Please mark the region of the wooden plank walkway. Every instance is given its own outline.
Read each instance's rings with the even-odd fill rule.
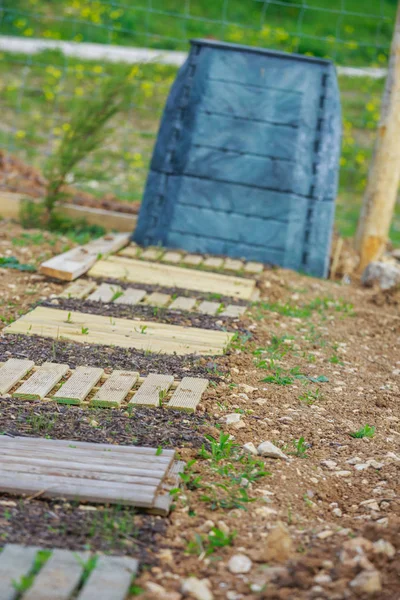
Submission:
[[[11,388],[15,386],[18,381],[24,377],[34,366],[34,362],[30,360],[18,359],[9,359],[0,369],[0,394],[7,393]]]
[[[81,343],[110,345],[147,351],[183,355],[191,354],[206,355],[218,355],[223,354],[233,337],[233,333],[197,328],[191,328],[155,322],[132,320],[85,313],[67,311],[39,306],[32,311],[21,317],[3,330],[5,334],[34,334],[55,339],[63,339]]]
[[[123,256],[111,256],[106,260],[100,260],[89,270],[89,276],[116,279],[127,282],[132,282],[145,285],[156,285],[191,290],[206,293],[218,293],[229,297],[247,300],[251,300],[257,284],[253,279],[249,279],[202,270],[195,270],[177,266],[144,261]]]
[[[151,248],[143,249],[134,243],[132,243],[117,254],[120,256],[124,256],[136,259],[152,261],[158,261],[171,264],[177,264],[190,267],[197,266],[207,269],[213,270],[234,272],[249,275],[256,275],[260,274],[264,271],[265,265],[259,262],[250,261],[246,261],[242,259],[234,259],[229,257],[211,256],[204,256],[200,254],[189,254],[184,251],[172,251],[159,248]]]
[[[7,544],[0,554],[0,600],[50,600],[126,600],[132,580],[138,569],[138,560],[127,556],[107,556],[61,549],[55,549],[49,550],[32,546],[24,546],[13,544]],[[20,593],[17,589],[18,583],[32,575],[32,583],[28,590]],[[89,562],[89,558],[94,565],[89,574],[85,576],[85,569]],[[43,549],[51,555],[45,560],[38,558],[41,552],[43,557]],[[35,561],[39,568],[38,573],[31,574]]]
[[[89,286],[87,286],[88,292],[84,294],[85,286],[76,286],[77,282],[83,284],[86,280],[78,280],[66,288],[60,296],[66,298],[86,299],[92,301],[100,301],[109,303],[135,305],[145,305],[161,307],[176,311],[188,311],[204,313],[203,306],[208,306],[206,314],[213,316],[219,316],[221,306],[222,308],[221,314],[227,317],[238,318],[246,312],[247,306],[234,305],[230,304],[225,305],[219,302],[200,301],[199,299],[180,296],[174,299],[171,295],[155,292],[150,294],[144,290],[132,288],[122,289],[115,285],[106,284],[102,283],[98,288],[94,282]]]
[[[171,472],[174,462],[174,450],[163,450],[160,454],[157,449],[131,446],[119,446],[62,440],[0,436],[0,492],[16,495],[31,495],[39,494],[45,498],[60,498],[82,502],[119,504],[139,507],[151,512],[164,515],[168,513],[172,498],[164,488],[163,482],[172,488],[179,484],[179,477]],[[163,496],[161,504],[158,497]]]
[[[100,255],[104,257],[111,253],[115,252],[122,248],[129,243],[130,233],[121,233],[117,234],[109,234],[101,238],[94,240],[83,246],[79,246],[62,254],[53,257],[41,264],[39,272],[51,277],[67,281],[71,281],[76,279],[90,269]]]
[[[138,372],[115,370],[111,373],[106,375],[104,369],[79,366],[75,369],[69,369],[68,365],[53,363],[47,363],[35,368],[33,361],[29,361],[29,374],[26,378],[26,368],[19,370],[20,377],[14,377],[12,397],[28,400],[37,400],[54,401],[66,404],[77,404],[81,406],[110,407],[121,408],[129,405],[162,407],[191,411],[195,410],[209,382],[208,379],[186,377],[180,382],[175,382],[173,375],[152,373],[145,377],[140,377]],[[8,376],[3,381],[1,373],[7,374],[18,359],[9,358],[7,362],[0,364],[0,385],[10,389]],[[61,382],[61,387],[53,393],[52,391],[55,385]]]

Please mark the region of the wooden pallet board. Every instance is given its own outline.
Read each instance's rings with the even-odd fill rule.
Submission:
[[[139,377],[139,373],[135,372],[123,371],[118,370],[113,372],[91,400],[91,406],[108,407],[119,407],[135,384]]]
[[[139,246],[134,243],[132,243],[119,252],[118,255],[136,259],[138,258],[143,260],[156,261],[173,264],[180,264],[191,267],[201,267],[218,271],[226,271],[244,274],[249,276],[261,274],[264,270],[265,266],[263,263],[252,261],[247,262],[243,259],[237,259],[228,257],[216,256],[204,256],[200,254],[188,254],[182,250],[176,251],[166,250],[162,248],[149,248],[144,250]]]
[[[45,401],[55,401],[68,404],[80,404],[84,406],[89,394],[93,394],[89,402],[91,406],[120,408],[123,402],[128,404],[133,395],[138,394],[139,403],[134,401],[131,403],[144,404],[150,406],[159,406],[159,392],[169,390],[169,396],[173,389],[179,388],[180,382],[175,382],[173,376],[156,374],[141,378],[137,372],[116,370],[106,375],[103,369],[79,366],[75,369],[69,369],[65,377],[70,377],[61,386],[59,390],[44,397]],[[14,382],[14,386],[21,386],[14,392],[14,397],[19,397],[21,387],[25,386],[25,391],[21,392],[24,399],[38,399],[35,394],[26,396],[26,385],[29,381],[42,367],[35,367],[33,361],[29,378],[25,381],[23,371],[20,379]],[[174,408],[186,409],[186,401],[180,393],[178,396],[174,396]],[[13,363],[15,359],[10,358],[6,363],[0,363],[0,373],[3,366]],[[204,379],[198,379],[198,384],[209,381]],[[182,397],[183,403],[180,407],[178,400]],[[62,365],[64,372],[67,365]],[[193,379],[195,387],[196,378]]]
[[[168,408],[173,408],[193,412],[195,411],[201,399],[203,393],[206,389],[209,382],[207,379],[188,377],[184,377],[173,394],[171,399],[167,405]]]
[[[123,281],[147,285],[156,285],[191,290],[206,293],[218,293],[230,297],[251,300],[256,285],[254,280],[216,273],[198,270],[191,270],[187,268],[128,258],[124,256],[111,256],[106,260],[99,260],[89,271],[89,276],[119,279]]]
[[[83,246],[79,246],[46,261],[39,267],[39,272],[54,278],[69,281],[75,280],[90,269],[99,256],[106,256],[111,253],[118,251],[129,243],[131,233],[121,233],[119,234],[109,234],[101,238],[94,240]]]
[[[122,294],[117,298],[113,301],[117,304],[135,305],[141,302],[146,297],[147,293],[145,290],[136,289],[132,288],[121,290]]]
[[[222,304],[218,302],[208,301],[204,301],[199,304],[198,309],[199,312],[210,316],[215,316],[221,305]]]
[[[93,293],[89,295],[87,299],[90,301],[105,302],[111,302],[115,297],[121,290],[120,286],[116,285],[111,285],[106,283],[102,283]]]
[[[159,495],[165,496],[163,489],[163,481],[168,483],[171,476],[173,480],[171,484],[176,484],[178,478],[169,472],[174,464],[174,450],[163,450],[160,454],[156,448],[144,448],[132,446],[115,446],[108,444],[95,444],[70,440],[53,440],[38,438],[25,438],[0,436],[0,492],[16,495],[26,495],[39,494],[45,498],[62,498],[75,501],[136,506],[160,514],[167,514],[172,498],[166,498],[162,500],[167,503],[167,507],[160,509],[156,501]],[[135,476],[130,473],[133,467],[141,473]]]
[[[0,600],[15,600],[18,596],[18,592],[14,584],[15,582],[19,583],[32,569],[38,548],[34,547],[27,547],[15,544],[7,544],[0,555]]]
[[[34,366],[34,362],[30,360],[20,359],[15,359],[15,358],[7,361],[0,369],[0,394],[5,394],[17,384],[19,380],[23,378]]]
[[[49,549],[32,546],[25,546],[14,544],[7,544],[0,554],[0,600],[50,600],[126,600],[132,580],[138,569],[138,563],[137,559],[126,556],[97,555],[88,551],[80,552],[61,549]],[[15,586],[29,576],[33,577],[30,588],[21,595]],[[33,574],[32,569],[39,552],[51,553],[43,565],[43,558],[39,564],[39,571]],[[83,582],[84,569],[90,558],[93,566],[87,579]]]
[[[53,397],[57,402],[61,403],[78,405],[85,400],[87,396],[103,375],[104,370],[100,368],[88,367],[79,366],[63,386],[55,393]]]
[[[136,305],[141,304],[145,304],[151,306],[161,306],[170,310],[180,310],[198,312],[202,312],[202,305],[205,303],[200,303],[197,298],[193,298],[182,296],[172,299],[172,296],[156,292],[148,294],[145,290],[132,288],[118,289],[118,295],[115,294],[118,288],[114,285],[111,292],[104,297],[103,301],[118,304]],[[227,304],[221,314],[222,316],[236,318],[245,313],[247,307]],[[78,296],[74,295],[74,285],[82,280],[78,280],[66,288],[66,289],[61,297],[84,299],[87,297],[82,295],[80,287],[78,290]],[[109,288],[109,284],[101,284],[97,290],[91,295],[87,295],[88,300],[94,300],[102,301],[101,294],[96,294],[101,287],[104,291]],[[216,314],[217,310],[222,304],[219,302],[215,313],[211,312],[204,313],[211,315]],[[95,282],[89,292],[93,292],[96,287]],[[117,297],[112,299],[113,295]]]
[[[69,285],[60,295],[61,298],[72,298],[81,299],[85,298],[90,295],[92,291],[96,289],[97,286],[95,282],[93,281],[82,279],[78,279]]]
[[[170,388],[173,382],[174,378],[169,375],[150,374],[136,393],[131,400],[130,404],[145,406],[159,406],[166,393]]]
[[[233,337],[233,333],[224,332],[207,329],[193,328],[153,322],[140,321],[118,318],[111,319],[107,316],[76,312],[69,312],[58,309],[39,306],[11,324],[3,330],[5,334],[34,334],[55,339],[65,339],[80,343],[103,344],[155,352],[184,355],[190,354],[211,355],[222,354]]]
[[[30,400],[42,399],[48,394],[67,372],[69,368],[67,364],[51,363],[44,363],[26,382],[13,393],[13,397]]]
[[[30,588],[24,595],[24,600],[69,600],[72,595],[77,589],[82,576],[83,567],[89,557],[89,552],[72,552],[68,550],[60,549],[55,549],[47,561],[35,578]]]

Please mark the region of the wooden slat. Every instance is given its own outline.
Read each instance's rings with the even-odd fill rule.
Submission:
[[[34,362],[30,360],[10,358],[0,369],[0,394],[5,394],[34,367]]]
[[[127,556],[120,557],[114,556],[100,556],[97,560],[96,565],[85,584],[83,589],[78,596],[77,600],[125,600],[133,577],[136,573],[138,568],[138,560]]]
[[[122,233],[118,234],[110,234],[96,240],[94,240],[84,246],[80,246],[64,253],[56,256],[44,262],[40,267],[39,271],[44,274],[58,279],[70,281],[74,280],[91,268],[99,256],[105,256],[120,249],[128,243],[131,234],[127,233]]]
[[[171,408],[183,410],[190,412],[194,412],[201,399],[202,394],[206,389],[209,383],[208,379],[188,377],[184,377],[173,394],[171,399],[167,405],[167,408]]]
[[[194,307],[197,301],[195,298],[189,298],[181,296],[179,297],[178,297],[173,301],[169,307],[169,309],[174,310],[180,310],[189,311],[193,310]]]
[[[87,300],[91,301],[110,302],[114,297],[122,289],[117,285],[113,285],[105,283],[102,283],[92,294],[88,296]]]
[[[204,301],[199,304],[198,309],[200,313],[213,316],[216,315],[222,303],[209,301]]]
[[[252,261],[248,262],[244,265],[244,271],[247,273],[251,273],[255,274],[262,273],[264,269],[264,265],[262,263],[256,262],[250,262]]]
[[[33,566],[38,548],[34,547],[26,547],[15,544],[7,544],[0,555],[0,600],[14,600],[20,595],[13,582],[20,583],[21,578],[29,574]]]
[[[91,405],[96,406],[105,407],[110,406],[119,407],[131,389],[139,378],[139,372],[120,371],[116,370],[110,376],[91,400]]]
[[[79,366],[68,380],[54,395],[53,397],[57,402],[77,405],[81,403],[100,379],[104,372],[102,368],[87,367]]]
[[[32,400],[37,399],[43,399],[62,378],[66,374],[69,369],[68,364],[48,363],[46,362],[26,381],[13,393],[13,397]]]
[[[158,285],[198,291],[206,293],[221,293],[228,296],[249,300],[255,288],[255,280],[198,270],[193,270],[183,267],[148,262],[126,258],[122,256],[111,256],[106,260],[100,260],[94,265],[89,274],[96,277],[110,277],[123,280],[150,285]]]
[[[147,249],[143,251],[140,255],[140,259],[147,260],[158,260],[163,253],[163,249],[159,248],[147,248]],[[132,250],[130,246],[120,253],[121,255],[128,256],[135,258],[136,256]]]
[[[26,600],[69,600],[71,595],[77,588],[83,572],[84,565],[89,556],[88,552],[79,553],[61,549],[55,549],[43,567],[35,578],[32,585],[23,597]]]
[[[207,257],[202,264],[204,267],[217,269],[222,268],[224,261],[224,259],[219,257]]]
[[[136,289],[132,288],[120,289],[124,293],[114,300],[114,304],[120,304],[135,305],[142,301],[145,297],[147,293],[145,290]]]
[[[125,458],[128,463],[132,460],[133,454],[142,460],[142,457],[148,456],[152,458],[156,456],[157,450],[149,447],[127,446],[123,446],[112,444],[94,444],[90,442],[84,442],[65,440],[58,440],[42,438],[0,436],[0,452],[6,448],[10,448],[17,450],[22,447],[29,449],[34,448],[38,449],[43,448],[50,450],[55,447],[64,451],[72,448],[76,453],[83,453],[90,452],[91,456],[97,454],[105,460],[109,458],[114,461],[114,455],[118,455]],[[157,456],[157,460],[162,462],[168,458],[171,462],[174,455],[174,450],[164,450],[161,456]]]
[[[187,254],[187,255],[183,257],[182,262],[187,265],[196,266],[200,265],[203,262],[204,258],[202,255],[194,254]]]
[[[175,264],[179,264],[182,260],[182,253],[178,252],[170,251],[168,251],[164,253],[165,254],[161,257],[161,261],[164,262]]]
[[[149,294],[145,300],[145,303],[148,304],[152,306],[164,307],[170,302],[171,298],[172,297],[168,294],[161,293],[157,292],[152,292],[154,293]]]
[[[234,271],[241,271],[244,267],[244,263],[243,261],[238,259],[226,258],[223,267],[225,270]]]
[[[236,318],[242,316],[246,311],[246,307],[244,306],[232,305],[228,305],[225,309],[221,314],[221,316],[232,317]]]
[[[165,393],[169,390],[174,380],[173,376],[166,375],[150,374],[130,401],[130,404],[145,406],[159,406],[160,400]]]
[[[66,287],[63,291],[58,297],[65,298],[84,299],[98,286],[95,282],[83,279],[78,279]]]
[[[155,322],[140,321],[118,318],[111,319],[105,316],[76,312],[69,313],[63,310],[39,306],[4,329],[4,333],[14,333],[34,334],[55,339],[67,339],[82,343],[103,344],[129,348],[135,348],[155,352],[175,353],[182,355],[194,353],[199,354],[222,354],[234,334],[214,330],[179,326]]]

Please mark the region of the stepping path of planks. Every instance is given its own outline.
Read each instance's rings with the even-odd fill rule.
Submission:
[[[234,298],[251,301],[257,299],[258,293],[255,280],[201,270],[189,269],[177,266],[128,258],[124,256],[109,256],[108,258],[97,261],[87,274],[92,277],[111,278],[126,282],[148,285],[157,285],[172,288],[177,288],[206,293],[215,293]]]
[[[138,563],[136,559],[125,556],[109,556],[93,554],[87,551],[76,552],[62,549],[49,550],[33,546],[25,546],[14,544],[7,544],[0,555],[0,600],[54,600],[126,600],[132,580],[137,573]],[[28,590],[20,595],[17,585],[27,580],[31,575],[32,582]],[[85,574],[85,568],[91,561],[95,566],[90,570],[89,575]]]
[[[206,378],[185,377],[179,382],[174,382],[174,376],[161,374],[150,374],[145,378],[140,378],[138,372],[116,370],[106,376],[102,368],[80,366],[71,371],[67,364],[47,363],[35,368],[34,362],[30,360],[11,358],[0,366],[0,395],[5,395],[19,385],[12,393],[12,397],[27,400],[51,400],[61,404],[88,405],[95,407],[110,407],[119,408],[128,406],[135,407],[164,407],[191,412],[195,411],[209,382]],[[65,380],[67,373],[70,377]]]
[[[63,298],[82,299],[106,303],[121,304],[138,306],[143,305],[166,308],[172,311],[191,311],[212,316],[217,316],[233,318],[237,318],[243,315],[246,310],[246,306],[234,305],[230,304],[225,307],[221,302],[211,301],[201,301],[196,298],[190,298],[182,296],[174,298],[169,294],[155,292],[147,294],[146,290],[131,288],[124,289],[117,285],[103,283],[98,286],[95,282],[83,279],[75,281],[66,288],[59,297]]]
[[[197,328],[192,328],[160,323],[126,319],[77,312],[73,312],[40,306],[21,317],[3,330],[5,334],[13,334],[36,335],[61,340],[69,340],[81,343],[109,345],[153,352],[183,355],[193,354],[206,355],[222,355],[233,338],[233,333]]]
[[[239,273],[246,275],[257,275],[264,271],[264,264],[256,262],[217,256],[204,256],[200,254],[190,254],[183,251],[170,251],[162,248],[152,247],[144,249],[132,242],[130,245],[119,252],[119,255],[151,261],[180,265],[187,267],[197,267],[202,269],[206,269]]]
[[[183,469],[184,463],[174,460],[174,450],[148,448],[133,446],[127,446],[25,437],[10,437],[3,435],[0,439],[0,492],[21,495],[39,495],[44,498],[63,498],[74,501],[126,505],[139,507],[153,514],[167,515],[172,501],[169,491],[179,485],[179,474]]]

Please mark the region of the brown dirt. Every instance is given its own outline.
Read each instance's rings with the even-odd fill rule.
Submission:
[[[168,521],[168,528],[157,536],[159,563],[143,573],[137,582],[146,592],[148,581],[164,587],[160,598],[168,599],[167,592],[177,592],[173,600],[180,598],[182,580],[192,575],[209,581],[215,600],[267,599],[292,600],[367,598],[395,600],[400,598],[400,508],[399,504],[400,426],[400,339],[399,292],[388,293],[362,289],[355,279],[350,286],[318,280],[276,268],[264,274],[261,281],[262,301],[241,322],[241,327],[253,335],[239,339],[229,355],[216,358],[214,370],[221,377],[218,386],[209,388],[200,406],[216,425],[199,426],[196,434],[210,434],[218,438],[221,430],[232,435],[239,449],[217,463],[201,456],[196,448],[184,448],[179,441],[175,446],[184,460],[195,459],[188,484],[184,488]],[[292,459],[288,461],[260,457],[255,469],[265,469],[270,475],[257,477],[246,459],[237,454],[245,442],[259,443],[267,440],[279,446]],[[205,557],[199,543],[207,548],[209,531],[213,524],[223,531],[237,532],[233,542]],[[359,592],[351,583],[360,572],[374,570],[379,572],[382,588],[373,594]],[[287,556],[267,537],[279,520],[285,524],[292,542],[292,555]],[[228,559],[240,552],[253,561],[249,573],[233,574],[228,568]],[[367,424],[376,427],[374,437],[358,439],[349,435]],[[226,426],[226,414],[241,413],[241,427]],[[394,556],[379,551],[379,540],[390,541],[394,549]],[[22,274],[14,273],[15,294],[25,285]],[[246,490],[249,502],[239,496],[241,486],[246,486],[243,476],[249,482]],[[303,452],[296,452],[293,440],[304,439]],[[147,600],[157,599],[154,590],[140,597]],[[355,467],[376,460],[361,471]]]

